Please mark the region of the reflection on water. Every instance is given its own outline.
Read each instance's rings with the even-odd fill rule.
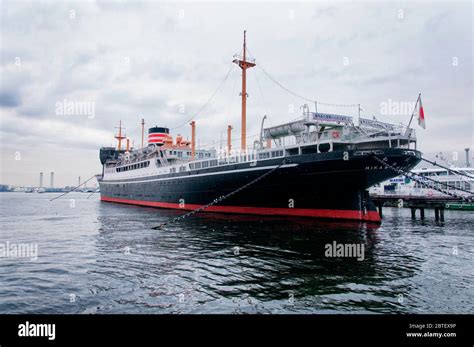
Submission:
[[[1,214],[6,233],[5,239],[38,242],[40,256],[36,262],[14,259],[1,259],[0,278],[5,289],[0,294],[1,312],[68,313],[328,313],[406,312],[443,313],[472,311],[473,298],[469,286],[474,276],[470,266],[473,256],[471,226],[474,219],[472,213],[447,211],[445,224],[438,224],[428,218],[425,222],[409,220],[409,210],[384,209],[385,219],[381,227],[362,223],[318,221],[304,218],[294,219],[202,213],[156,231],[151,228],[183,212],[105,203],[100,203],[97,196],[88,200],[85,194],[74,193],[75,207],[71,208],[68,199],[49,202],[46,194],[9,194],[9,204],[2,198]],[[362,262],[353,257],[326,257],[325,245],[334,244],[363,244],[365,252]]]

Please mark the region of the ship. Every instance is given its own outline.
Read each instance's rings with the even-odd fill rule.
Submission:
[[[368,188],[399,175],[396,170],[410,170],[421,161],[421,153],[417,149],[416,130],[401,125],[387,123],[371,119],[311,111],[308,105],[303,105],[298,119],[272,127],[264,127],[265,116],[261,119],[260,137],[248,146],[246,142],[247,70],[257,65],[255,60],[246,57],[246,36],[245,31],[242,55],[235,55],[233,61],[242,71],[241,114],[241,148],[232,148],[231,125],[227,128],[227,147],[223,149],[196,149],[196,120],[191,121],[191,140],[186,140],[178,133],[174,139],[169,128],[159,124],[148,128],[147,144],[144,143],[145,123],[142,118],[142,139],[140,148],[131,148],[120,123],[118,133],[115,137],[118,141],[118,147],[104,147],[100,149],[101,174],[97,175],[101,201],[106,202],[188,211],[199,209],[205,212],[318,218],[380,223],[381,219],[369,195]],[[126,147],[122,149],[122,142],[126,139]]]
[[[441,168],[425,168],[415,169],[410,171],[418,177],[418,181],[414,181],[410,177],[400,176],[395,177],[381,183],[376,184],[369,189],[369,193],[376,196],[391,196],[395,195],[400,196],[426,197],[433,198],[451,198],[442,192],[444,190],[451,191],[460,197],[464,197],[470,199],[474,198],[474,168],[468,167],[451,167],[447,169]]]
[[[470,210],[474,210],[474,203],[471,202],[474,198],[474,168],[471,167],[469,160],[469,148],[466,148],[466,162],[465,166],[457,166],[448,161],[448,166],[435,165],[437,166],[429,168],[426,167],[416,168],[410,171],[417,177],[416,181],[407,175],[401,175],[376,184],[369,188],[369,194],[373,197],[379,198],[388,197],[399,197],[422,198],[447,202],[445,205],[446,209]],[[443,160],[442,153],[440,158]],[[446,194],[450,193],[454,195]]]

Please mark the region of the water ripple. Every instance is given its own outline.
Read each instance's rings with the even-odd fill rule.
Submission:
[[[8,193],[8,201],[2,197],[0,206],[2,227],[1,242],[38,244],[38,259],[18,258],[1,258],[0,277],[0,313],[237,313],[452,313],[473,312],[473,287],[474,271],[471,265],[474,255],[472,229],[474,214],[467,212],[446,211],[446,223],[438,223],[428,218],[424,221],[411,221],[408,210],[386,208],[383,225],[378,228],[359,223],[325,222],[303,219],[201,214],[168,226],[163,231],[150,228],[183,212],[102,203],[95,197],[88,199],[81,193],[71,193],[76,202],[74,209],[70,207],[68,200],[49,202],[49,194]],[[334,243],[364,244],[364,260],[325,256],[325,245]]]

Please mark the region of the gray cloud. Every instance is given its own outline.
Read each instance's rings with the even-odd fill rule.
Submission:
[[[20,105],[21,103],[21,99],[19,94],[14,91],[6,91],[4,92],[0,91],[0,106],[3,107],[16,107]]]
[[[114,143],[113,129],[121,119],[133,141],[139,142],[141,117],[150,125],[160,124],[173,127],[183,124],[207,101],[231,65],[232,55],[241,51],[242,30],[247,28],[249,48],[257,60],[257,66],[248,72],[248,134],[258,133],[261,116],[269,115],[268,123],[273,125],[299,117],[299,107],[304,101],[280,89],[260,70],[260,65],[285,86],[300,94],[323,102],[346,103],[361,103],[367,115],[379,115],[380,103],[390,98],[399,101],[413,101],[422,91],[428,127],[426,131],[418,129],[419,147],[426,152],[461,150],[472,143],[472,4],[468,2],[422,2],[402,4],[388,1],[380,3],[371,2],[259,3],[242,6],[237,3],[178,3],[97,1],[88,3],[51,1],[42,3],[3,1],[1,7],[0,103],[2,114],[0,137],[2,144],[2,183],[29,184],[36,182],[38,170],[48,171],[55,166],[58,173],[58,184],[70,184],[76,181],[75,172],[100,172],[100,167],[94,149]],[[240,70],[236,67],[212,101],[197,119],[197,131],[201,145],[218,141],[227,124],[233,124],[236,139],[240,130]],[[94,102],[96,112],[95,117],[56,115],[55,104],[64,100]],[[356,109],[340,109],[320,106],[323,111],[356,115]],[[25,162],[11,162],[15,151],[24,153]],[[186,124],[174,132],[189,137],[190,127]],[[408,117],[394,116],[394,120],[406,122]],[[343,57],[349,58],[349,65],[343,66]],[[398,16],[401,5],[404,15],[401,20]]]

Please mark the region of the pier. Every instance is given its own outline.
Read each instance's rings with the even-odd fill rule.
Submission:
[[[383,217],[383,206],[390,206],[410,208],[411,212],[411,217],[414,221],[416,218],[416,211],[419,210],[421,220],[425,220],[425,209],[429,209],[434,211],[434,216],[436,221],[444,222],[444,212],[448,204],[463,202],[461,198],[433,196],[431,197],[424,196],[402,195],[372,195],[371,198],[375,205],[381,218]]]

